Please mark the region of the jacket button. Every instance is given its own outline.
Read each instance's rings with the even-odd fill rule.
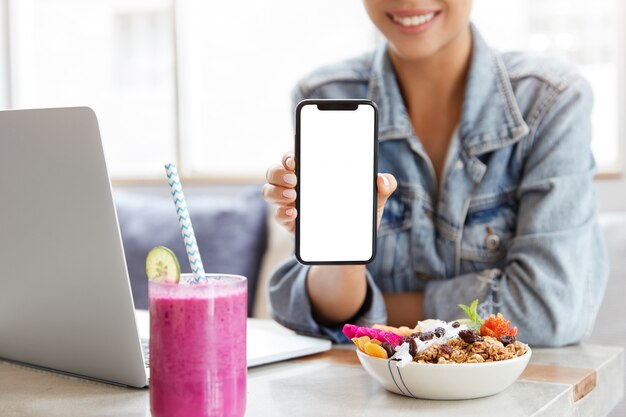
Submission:
[[[488,250],[495,250],[499,248],[500,244],[500,238],[497,234],[491,233],[486,237],[485,241],[485,245]]]
[[[455,169],[460,170],[464,168],[464,164],[462,160],[457,160],[455,164]]]

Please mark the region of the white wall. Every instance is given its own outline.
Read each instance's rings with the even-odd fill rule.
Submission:
[[[619,145],[619,151],[621,162],[620,166],[621,174],[618,178],[610,179],[597,179],[596,186],[600,210],[601,212],[616,211],[626,211],[626,121],[622,114],[618,113],[620,138]],[[618,78],[618,83],[617,87],[619,91],[626,91],[626,81],[623,76]],[[626,108],[626,94],[620,94],[620,100],[619,105],[620,113]],[[622,36],[626,42],[626,31],[622,29]],[[625,68],[626,62],[620,62],[620,68]],[[626,59],[626,54],[622,54],[620,58],[622,61]]]
[[[622,177],[618,179],[604,179],[596,181],[596,186],[600,210],[601,212],[622,211],[626,211],[626,178],[623,174]]]

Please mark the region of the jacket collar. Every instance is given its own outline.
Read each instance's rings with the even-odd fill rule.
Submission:
[[[472,24],[472,54],[462,110],[459,132],[463,147],[469,156],[482,154],[512,144],[528,134],[529,129],[522,116],[514,95],[509,76],[501,57],[488,46]],[[370,76],[368,97],[378,104],[379,110],[379,140],[397,139],[406,138],[412,135],[412,129],[395,74],[387,52],[387,43],[378,48],[374,54]]]

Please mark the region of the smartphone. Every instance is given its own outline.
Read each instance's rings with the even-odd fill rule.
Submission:
[[[373,260],[376,250],[377,173],[378,133],[378,111],[375,103],[369,100],[303,100],[297,105],[295,114],[296,120],[295,146],[296,172],[298,179],[296,205],[297,211],[295,253],[299,262],[306,265],[325,264],[367,264]]]

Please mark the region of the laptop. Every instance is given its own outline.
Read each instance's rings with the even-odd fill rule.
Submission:
[[[89,107],[65,108],[0,111],[0,197],[4,202],[0,215],[0,358],[103,381],[136,387],[145,387],[149,381],[149,368],[142,344],[147,345],[146,312],[136,316],[120,233],[96,115]],[[254,366],[331,349],[329,341],[296,335],[256,320],[248,320],[249,338],[256,341],[248,345],[248,366]],[[263,343],[258,340],[268,340],[273,343]]]

